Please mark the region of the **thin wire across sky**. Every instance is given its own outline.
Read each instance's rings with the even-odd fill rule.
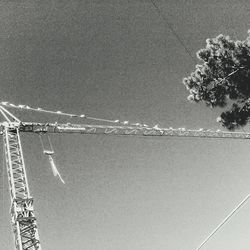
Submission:
[[[183,41],[178,34],[173,28],[169,21],[167,19],[162,13],[159,7],[154,0],[150,0],[150,1],[158,14],[162,19],[167,26],[171,31],[181,45],[185,50],[185,51],[190,58],[194,63],[196,63],[196,59],[194,58],[192,54]]]

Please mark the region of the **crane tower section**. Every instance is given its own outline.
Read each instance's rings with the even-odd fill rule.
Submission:
[[[20,250],[41,250],[37,227],[36,223],[36,219],[34,215],[33,203],[33,199],[30,195],[23,155],[18,126],[12,125],[15,123],[6,123],[4,127],[3,136],[8,179],[10,192],[11,204],[10,212],[11,216],[11,221],[14,234],[15,249]]]

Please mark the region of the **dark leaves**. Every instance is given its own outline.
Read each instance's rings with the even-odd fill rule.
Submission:
[[[237,128],[237,127],[246,125],[250,117],[249,105],[250,95],[250,31],[249,35],[245,41],[233,41],[227,36],[220,35],[212,39],[207,39],[206,43],[206,48],[202,49],[197,52],[197,56],[202,62],[202,64],[196,65],[196,69],[187,77],[183,79],[183,82],[190,94],[187,99],[194,102],[204,102],[207,106],[214,107],[226,107],[229,99],[235,103],[230,108],[221,114],[221,120],[222,125],[231,130]]]

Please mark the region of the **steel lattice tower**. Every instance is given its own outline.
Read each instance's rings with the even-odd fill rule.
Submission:
[[[4,141],[5,156],[7,168],[7,172],[10,192],[11,200],[11,207],[10,211],[11,215],[11,221],[13,229],[14,235],[14,240],[16,249],[21,250],[41,250],[36,221],[34,214],[33,203],[33,199],[30,195],[26,172],[25,167],[20,139],[19,131],[17,127],[9,125],[5,127],[3,135]]]

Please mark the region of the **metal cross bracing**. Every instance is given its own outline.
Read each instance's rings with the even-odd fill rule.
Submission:
[[[192,130],[183,128],[160,128],[157,126],[151,127],[138,124],[131,124],[126,122],[127,125],[110,125],[76,124],[67,123],[65,124],[52,123],[22,122],[16,117],[1,105],[0,106],[0,112],[6,120],[0,124],[0,135],[3,135],[5,157],[7,168],[11,201],[11,221],[14,234],[15,250],[41,250],[41,246],[38,233],[36,218],[34,214],[33,199],[30,194],[20,138],[20,133],[35,133],[39,134],[44,133],[68,133],[91,134],[117,135],[128,136],[142,136],[146,137],[157,136],[180,137],[216,138],[241,139],[250,139],[250,133],[224,131],[216,130],[196,129]],[[94,118],[94,120],[98,120],[98,118]]]
[[[189,137],[212,138],[218,138],[241,139],[250,139],[250,133],[242,132],[233,132],[217,130],[196,129],[190,130],[192,129],[178,128],[179,129],[173,128],[145,127],[135,126],[98,125],[82,124],[74,124],[66,123],[68,124],[48,123],[35,123],[25,122],[20,124],[19,128],[21,132],[46,133],[69,133],[92,134],[119,135],[128,136],[157,136],[180,137]]]
[[[16,250],[41,250],[36,220],[34,213],[33,203],[33,199],[30,194],[29,189],[25,166],[19,132],[20,128],[20,120],[4,108],[0,106],[0,111],[6,120],[6,121],[1,124],[4,144],[4,151],[7,169],[7,173],[10,192],[11,206],[10,208],[11,220],[14,236],[14,244]]]
[[[14,235],[14,240],[16,249],[21,250],[40,250],[40,243],[37,229],[36,220],[34,214],[33,203],[33,199],[30,195],[29,189],[23,156],[22,148],[20,140],[19,129],[18,127],[12,126],[10,124],[5,126],[3,134],[5,154],[6,163],[7,167],[7,172],[10,192],[11,200],[11,207],[10,211],[11,215],[11,221],[13,229]]]

